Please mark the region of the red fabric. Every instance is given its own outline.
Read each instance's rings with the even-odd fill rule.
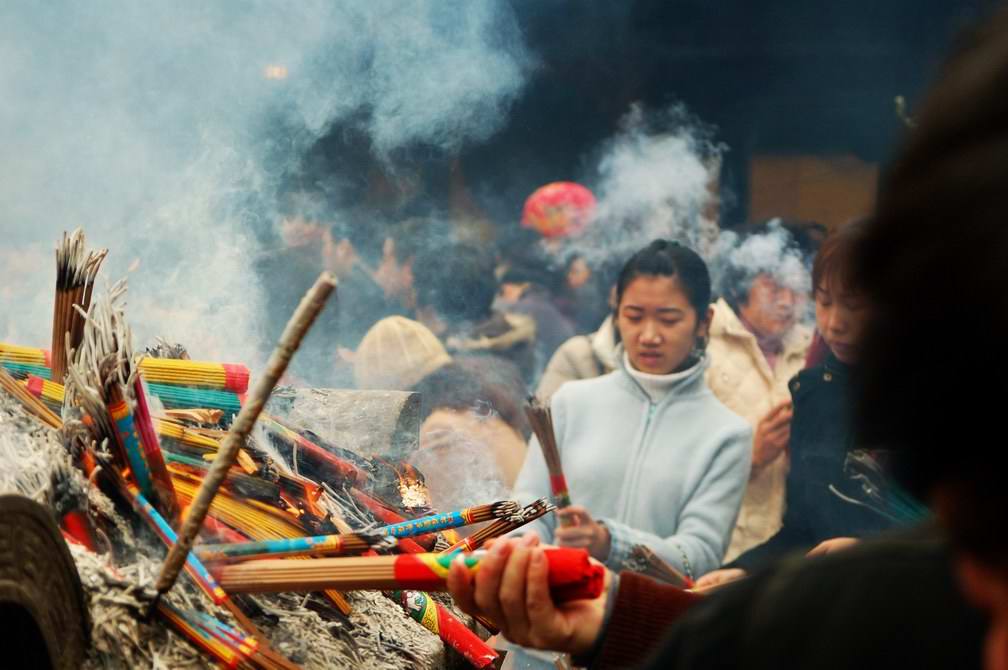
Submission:
[[[248,389],[250,375],[248,367],[238,364],[229,364],[222,364],[225,374],[225,388],[238,394],[245,394]]]
[[[600,649],[592,666],[610,668],[638,667],[655,650],[670,625],[703,597],[656,581],[634,572],[622,572],[620,576],[619,589]]]

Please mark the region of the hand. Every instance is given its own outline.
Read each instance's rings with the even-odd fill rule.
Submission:
[[[747,573],[743,570],[735,568],[721,569],[710,572],[699,578],[695,583],[693,591],[702,591],[714,588],[744,578]]]
[[[754,469],[766,465],[776,459],[787,447],[790,437],[790,426],[793,413],[793,408],[790,401],[786,401],[771,409],[757,424],[753,442],[752,459]]]
[[[812,557],[825,555],[850,548],[858,543],[858,539],[849,537],[838,537],[823,541],[807,553],[805,557]]]
[[[605,561],[609,556],[611,541],[610,533],[604,525],[595,521],[583,506],[573,505],[557,511],[560,521],[554,533],[554,539],[557,545],[563,547],[583,548],[587,549],[592,557],[600,561]]]
[[[557,605],[550,598],[548,583],[548,564],[536,536],[504,539],[496,541],[481,562],[474,578],[462,565],[452,562],[447,580],[448,589],[461,610],[471,615],[481,615],[493,621],[509,641],[527,647],[582,655],[590,650],[601,631],[611,573],[606,572],[606,587],[600,597],[593,600],[574,601]]]

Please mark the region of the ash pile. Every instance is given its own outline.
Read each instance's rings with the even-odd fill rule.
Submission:
[[[53,667],[419,668],[488,667],[502,656],[484,643],[487,632],[454,609],[448,596],[404,590],[310,589],[297,587],[223,589],[218,582],[229,566],[254,564],[260,558],[312,561],[321,555],[408,556],[468,549],[550,510],[543,505],[523,517],[512,502],[484,506],[483,516],[470,511],[433,516],[422,474],[404,461],[417,442],[419,418],[417,397],[402,393],[361,393],[315,389],[276,388],[249,430],[239,435],[238,423],[250,404],[250,373],[243,365],[191,361],[182,346],[162,342],[144,351],[134,351],[124,313],[125,284],[118,283],[106,292],[94,291],[94,280],[106,252],[88,252],[80,232],[65,237],[59,247],[52,349],[0,342],[0,494],[14,494],[42,506],[54,539],[49,555],[68,556],[78,578],[25,590],[34,607]],[[211,494],[206,517],[178,581],[162,589],[166,553],[180,549],[186,519],[196,515],[200,493],[231,442],[234,446],[233,463],[225,463],[220,486]],[[0,578],[32,584],[40,560],[0,543]],[[496,519],[469,536],[453,528]],[[351,576],[350,584],[367,583],[368,574]],[[304,421],[325,422],[316,431]],[[35,512],[17,502],[29,519]]]

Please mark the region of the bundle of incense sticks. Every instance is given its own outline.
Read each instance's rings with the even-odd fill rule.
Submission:
[[[376,532],[399,538],[414,537],[418,535],[504,518],[512,517],[518,514],[521,509],[516,501],[499,501],[493,503],[466,508],[461,510],[428,516],[396,523],[379,528]]]
[[[96,442],[111,445],[116,466],[128,469],[127,479],[138,486],[141,492],[152,501],[161,513],[174,520],[178,513],[173,489],[158,443],[150,441],[153,435],[142,387],[137,385],[136,367],[132,365],[131,332],[125,321],[122,303],[126,291],[125,282],[119,282],[87,312],[79,350],[73,350],[74,359],[68,368],[66,398],[71,406],[79,406],[86,414]],[[140,424],[135,413],[140,410]]]
[[[52,372],[50,368],[44,366],[26,363],[19,363],[8,361],[0,360],[0,366],[7,370],[13,376],[19,379],[23,379],[30,375],[38,376],[47,380],[52,379]]]
[[[493,664],[500,655],[448,611],[423,591],[392,591],[385,594],[399,603],[410,617],[441,638],[443,642],[457,651],[476,668],[485,668]]]
[[[223,485],[229,490],[240,496],[270,503],[274,503],[281,499],[280,488],[278,483],[259,477],[246,474],[239,468],[235,467],[230,470]],[[190,472],[202,478],[211,465],[205,460],[170,452],[164,452],[165,459],[169,465],[169,471],[177,471]]]
[[[398,524],[408,521],[386,505],[355,488],[351,488],[350,492],[354,499],[361,503],[376,518],[385,524]],[[437,539],[435,535],[429,533],[407,538],[401,538],[398,546],[399,550],[408,553],[423,553],[431,549],[435,544]]]
[[[396,543],[395,539],[375,532],[363,531],[331,535],[268,540],[235,544],[207,544],[194,546],[194,550],[203,561],[239,561],[266,558],[281,558],[293,556],[326,556],[360,554],[373,549],[386,550],[393,548]]]
[[[239,669],[259,667],[250,657],[259,647],[258,641],[197,610],[183,611],[176,608],[166,601],[159,601],[158,606],[159,617],[184,639],[216,662],[221,667]]]
[[[147,357],[140,360],[139,365],[141,374],[148,382],[200,388],[230,391],[237,394],[247,393],[250,374],[246,365]]]
[[[47,368],[51,368],[51,357],[49,351],[38,348],[21,346],[8,343],[0,342],[0,362],[6,362]]]
[[[210,516],[256,541],[280,538],[290,538],[303,537],[306,533],[293,516],[274,507],[257,501],[238,498],[226,490],[222,490],[215,496],[210,509]],[[201,479],[190,475],[173,471],[172,476],[180,504],[187,507],[191,502],[199,486]],[[342,613],[349,614],[351,610],[350,605],[339,591],[326,589],[322,592]]]
[[[551,491],[554,503],[560,508],[568,507],[571,503],[567,483],[563,471],[553,425],[551,409],[532,395],[526,405],[525,409],[529,422],[541,448],[549,474]]]
[[[5,369],[0,368],[0,387],[15,398],[27,410],[52,428],[59,429],[63,424],[62,419],[51,410],[37,397],[29,392],[27,388],[14,379]]]
[[[474,551],[478,549],[491,539],[502,536],[535,520],[557,509],[554,505],[542,498],[521,509],[518,513],[512,516],[498,519],[446,549],[440,554],[451,554],[461,551]]]
[[[326,558],[298,562],[280,559],[267,559],[219,566],[215,571],[221,585],[228,593],[255,592],[314,591],[326,588],[337,588],[345,590],[445,590],[449,566],[457,559],[471,572],[477,571],[485,551],[458,555],[432,554],[401,554],[397,555]],[[596,598],[601,594],[606,570],[601,564],[592,563],[586,549],[550,548],[544,550],[549,572],[548,582],[553,601],[560,602]]]
[[[30,375],[22,382],[30,393],[44,402],[51,408],[58,408],[62,407],[65,397],[65,389],[63,385],[55,382],[50,381],[34,375]]]
[[[222,410],[228,416],[239,413],[243,400],[243,395],[228,391],[212,389],[199,389],[154,382],[147,384],[150,393],[159,398],[166,408],[175,409],[206,408]]]
[[[181,445],[181,450],[188,455],[196,454],[205,460],[212,460],[220,446],[220,442],[224,434],[220,431],[188,427],[184,423],[168,418],[159,417],[154,420],[155,429],[157,434],[168,441],[167,447],[179,450],[177,445]],[[245,450],[240,450],[237,459],[239,467],[248,474],[259,472],[259,468]]]
[[[632,547],[630,560],[627,565],[633,565],[631,569],[668,584],[684,589],[693,588],[693,580],[679,571],[659,556],[647,546],[639,544]]]
[[[79,306],[85,314],[90,306],[94,280],[108,250],[87,251],[84,233],[79,228],[71,234],[64,233],[61,243],[57,245],[56,252],[57,275],[52,336],[52,367],[54,380],[62,381],[67,372],[68,361],[67,352],[78,348],[84,333],[84,319],[74,306]]]

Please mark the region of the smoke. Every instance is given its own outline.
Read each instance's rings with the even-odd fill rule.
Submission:
[[[657,238],[674,239],[701,251],[709,244],[718,226],[712,215],[717,196],[712,190],[712,179],[724,147],[713,141],[711,130],[694,118],[681,106],[677,105],[660,112],[649,112],[635,104],[621,121],[619,132],[600,147],[594,176],[587,180],[599,200],[595,219],[585,232],[565,245],[565,253],[583,256],[590,266],[614,259],[622,261]]]
[[[731,231],[721,233],[708,259],[715,293],[721,296],[736,296],[747,291],[755,278],[762,274],[768,275],[779,285],[790,289],[799,297],[808,296],[811,281],[807,261],[790,234],[777,219],[771,221],[759,232],[743,236]],[[803,303],[806,312],[798,314],[801,320],[812,320],[811,304]]]
[[[131,271],[128,316],[141,347],[158,335],[185,344],[194,357],[262,363],[263,290],[251,263],[263,235],[280,219],[280,192],[302,169],[304,156],[319,138],[341,123],[365,133],[376,156],[386,159],[399,149],[420,146],[443,152],[486,139],[500,127],[529,74],[530,62],[509,4],[442,0],[404,4],[388,0],[365,3],[298,2],[201,3],[190,0],[159,5],[105,0],[97,2],[4,3],[0,10],[0,95],[0,159],[5,167],[0,192],[0,337],[23,344],[48,345],[51,319],[53,274],[51,250],[62,230],[83,226],[91,244],[112,249],[102,275],[111,281]]]

